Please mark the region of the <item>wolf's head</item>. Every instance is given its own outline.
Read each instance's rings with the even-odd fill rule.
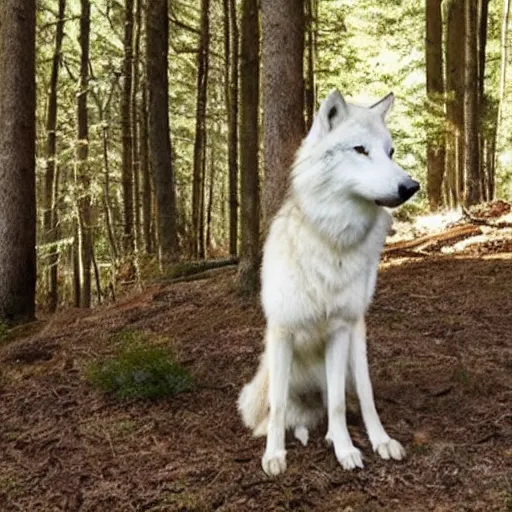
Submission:
[[[301,147],[293,173],[293,181],[295,190],[315,190],[329,202],[344,199],[352,199],[382,206],[395,207],[405,202],[419,190],[420,184],[414,180],[399,166],[392,159],[394,150],[391,137],[386,125],[385,118],[393,103],[394,97],[392,92],[370,107],[363,107],[347,103],[336,89],[322,102],[311,129]]]

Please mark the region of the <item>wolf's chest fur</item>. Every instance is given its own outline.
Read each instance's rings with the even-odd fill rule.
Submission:
[[[345,228],[362,231],[358,243],[349,246],[337,245],[325,237],[310,224],[293,204],[285,204],[279,217],[275,220],[266,243],[262,273],[262,302],[269,324],[294,331],[297,346],[325,336],[329,330],[338,326],[340,322],[352,323],[363,315],[371,300],[374,290],[379,256],[389,227],[389,215],[383,210],[379,210],[373,221],[363,229],[356,225]],[[353,239],[355,233],[349,233]]]

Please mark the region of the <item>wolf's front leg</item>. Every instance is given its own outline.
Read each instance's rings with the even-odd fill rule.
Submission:
[[[262,459],[262,468],[269,477],[278,475],[286,470],[285,427],[288,392],[292,355],[292,337],[288,331],[277,328],[268,327],[266,337],[266,347],[269,377],[269,403],[270,407],[266,449]]]
[[[346,420],[346,404],[345,391],[350,343],[350,328],[344,325],[337,328],[330,336],[327,342],[325,356],[327,387],[328,419],[328,431],[326,435],[326,440],[333,443],[337,459],[344,469],[350,470],[363,465],[361,453],[353,444],[348,431]]]
[[[375,406],[367,359],[366,329],[364,318],[361,317],[352,330],[350,347],[351,357],[350,357],[356,388],[360,403],[362,416],[373,448],[383,459],[389,459],[402,460],[405,456],[405,450],[399,442],[389,437],[382,425],[377,411]]]

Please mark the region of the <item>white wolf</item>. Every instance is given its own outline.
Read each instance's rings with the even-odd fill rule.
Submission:
[[[267,322],[265,346],[256,375],[243,389],[237,404],[245,424],[252,429],[255,436],[267,435],[266,449],[262,459],[263,470],[270,476],[286,471],[285,430],[293,427],[296,436],[303,444],[307,443],[310,428],[319,423],[327,408],[328,418],[327,440],[332,443],[339,463],[347,470],[363,466],[361,453],[353,444],[346,425],[345,382],[354,386],[360,401],[362,415],[373,449],[383,458],[401,460],[405,455],[404,448],[387,434],[382,425],[375,407],[368,366],[364,315],[374,293],[379,259],[391,222],[391,216],[382,206],[393,207],[407,201],[420,186],[392,160],[392,140],[385,123],[385,117],[393,102],[392,92],[370,108],[348,104],[338,91],[333,91],[322,103],[310,131],[298,152],[291,174],[291,187],[286,200],[273,221],[264,249],[262,272],[262,302]]]

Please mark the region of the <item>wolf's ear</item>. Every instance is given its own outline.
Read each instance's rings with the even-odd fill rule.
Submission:
[[[307,137],[308,141],[318,141],[330,131],[344,118],[348,115],[348,107],[344,99],[338,90],[333,90],[330,93],[322,103],[315,117],[313,124]]]
[[[391,92],[369,108],[376,112],[384,119],[391,108],[394,102],[394,94]]]

